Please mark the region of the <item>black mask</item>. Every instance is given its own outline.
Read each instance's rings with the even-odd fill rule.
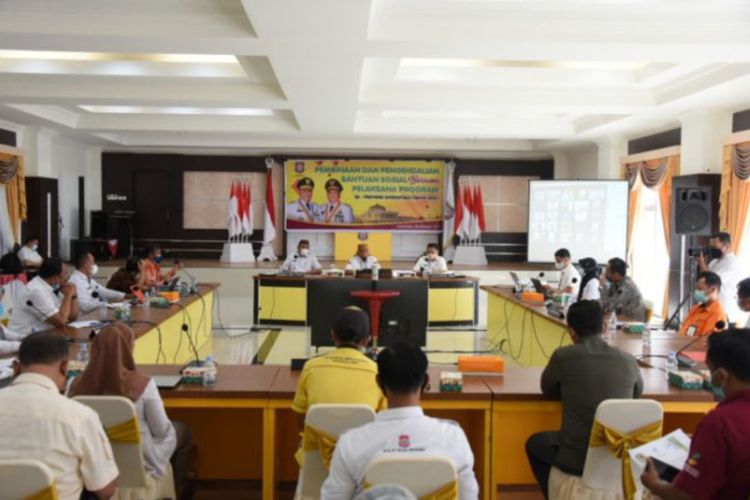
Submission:
[[[721,249],[712,247],[711,246],[709,254],[712,259],[719,259],[723,257],[723,253]]]

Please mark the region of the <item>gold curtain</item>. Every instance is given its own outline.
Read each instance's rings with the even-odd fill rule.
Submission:
[[[745,227],[745,223],[750,209],[750,142],[728,145],[724,149],[720,202],[720,221],[722,229],[732,235],[734,253],[739,252]]]
[[[20,221],[25,220],[27,216],[27,205],[25,184],[24,161],[23,156],[9,153],[0,152],[0,183],[4,184],[6,188],[7,208],[15,240],[18,242],[20,237],[19,232],[19,227]]]
[[[672,178],[680,174],[680,154],[666,157],[640,162],[636,162],[623,165],[622,175],[630,183],[629,210],[629,218],[627,235],[628,247],[628,262],[631,260],[633,246],[631,241],[639,209],[641,188],[646,188],[658,191],[665,239],[668,254],[671,250],[671,228]],[[669,287],[667,282],[665,288],[662,314],[666,316],[669,302]]]

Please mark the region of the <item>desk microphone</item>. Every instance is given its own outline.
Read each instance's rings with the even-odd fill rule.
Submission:
[[[695,361],[688,357],[681,354],[697,343],[705,339],[706,336],[698,336],[676,352],[676,356],[678,361],[678,367],[693,368],[698,364]],[[722,331],[726,328],[726,321],[721,320],[716,322],[714,330],[710,334],[718,333]]]
[[[198,367],[202,366],[202,362],[201,362],[195,345],[189,331],[188,325],[183,323],[181,329],[181,331],[187,335],[191,349],[195,357],[195,364],[194,366]],[[192,362],[188,365],[188,366],[192,365]]]

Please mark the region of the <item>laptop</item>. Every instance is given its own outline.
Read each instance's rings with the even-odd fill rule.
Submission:
[[[173,389],[179,386],[181,382],[181,375],[156,375],[151,377],[156,384],[158,389]]]
[[[522,287],[520,280],[517,274],[517,273],[511,271],[510,273],[509,273],[511,277],[516,288],[517,289],[521,289]]]
[[[534,287],[537,292],[542,294],[546,297],[552,296],[549,290],[545,288],[545,287],[542,283],[538,278],[531,278],[531,281]]]

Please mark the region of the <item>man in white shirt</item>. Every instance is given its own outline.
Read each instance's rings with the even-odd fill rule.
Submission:
[[[304,239],[298,241],[297,252],[287,257],[280,269],[283,272],[311,274],[319,274],[322,268],[316,257],[310,253],[310,244],[308,240]]]
[[[702,253],[697,257],[698,273],[709,271],[716,273],[721,279],[722,287],[719,301],[727,314],[730,323],[745,322],[746,316],[737,305],[737,283],[743,277],[738,260],[732,251],[732,244],[731,235],[726,232],[720,232],[711,237],[709,241],[710,261],[706,264],[706,256]]]
[[[0,458],[7,459],[31,458],[45,463],[52,471],[59,499],[79,499],[84,488],[101,500],[114,496],[118,471],[110,444],[98,415],[88,407],[65,397],[61,393],[66,384],[69,351],[66,339],[51,332],[41,332],[26,337],[20,347],[19,360],[14,367],[16,377],[10,386],[0,391],[0,454]]]
[[[94,278],[98,271],[98,267],[93,256],[90,252],[85,252],[76,257],[75,264],[76,268],[70,278],[70,283],[75,285],[77,292],[79,308],[84,313],[88,313],[98,309],[106,308],[108,301],[121,301],[125,298],[125,294],[121,292],[108,289],[100,285]]]
[[[578,297],[581,281],[581,275],[572,263],[571,255],[568,249],[562,248],[555,252],[554,256],[555,260],[555,267],[560,273],[558,288],[552,291],[557,294],[569,293],[574,297]]]
[[[439,255],[439,245],[436,243],[428,243],[425,253],[419,258],[413,269],[416,273],[441,274],[448,272],[447,262],[443,257]]]
[[[420,406],[420,396],[428,383],[427,358],[420,348],[403,344],[397,344],[382,351],[377,357],[378,373],[377,380],[388,400],[388,409],[378,413],[374,422],[346,432],[339,438],[331,464],[329,475],[321,490],[321,498],[328,500],[348,500],[364,489],[364,478],[367,465],[375,458],[383,455],[398,456],[438,456],[450,459],[457,473],[459,498],[463,500],[478,499],[478,486],[473,469],[475,459],[463,430],[455,423],[425,416]]]
[[[320,221],[329,224],[350,224],[354,222],[354,216],[352,207],[348,204],[342,203],[340,198],[343,187],[341,183],[336,179],[329,179],[325,184],[324,188],[327,194],[327,203],[321,206],[319,217]]]
[[[24,336],[34,332],[54,328],[62,328],[70,321],[77,319],[78,315],[78,304],[75,285],[68,282],[65,276],[65,266],[60,258],[48,258],[43,261],[37,276],[28,283],[11,314],[9,329]]]
[[[321,210],[319,206],[312,201],[314,187],[315,187],[314,181],[308,177],[303,177],[296,184],[296,190],[300,198],[291,203],[286,206],[286,218],[292,220],[304,222],[316,222],[320,220],[320,214]]]
[[[31,236],[27,237],[23,247],[20,248],[17,255],[24,267],[40,267],[43,260],[42,256],[38,252],[38,246],[39,242],[37,237]]]
[[[378,266],[378,260],[374,256],[370,255],[369,246],[366,244],[359,244],[357,247],[357,252],[349,261],[345,269],[353,272],[364,270],[370,270],[377,266]]]

